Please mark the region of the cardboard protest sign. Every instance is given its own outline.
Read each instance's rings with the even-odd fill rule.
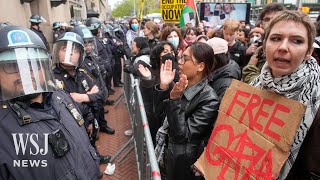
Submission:
[[[217,120],[207,146],[201,156],[195,164],[196,168],[200,170],[206,179],[210,180],[219,179],[233,180],[244,179],[273,179],[277,177],[282,167],[289,155],[290,147],[305,111],[304,105],[298,102],[273,93],[258,89],[242,82],[234,80],[231,85],[227,90],[221,103]]]
[[[163,19],[166,23],[173,23],[178,22],[180,21],[180,17],[182,13],[182,11],[186,2],[186,0],[160,0],[160,7]]]

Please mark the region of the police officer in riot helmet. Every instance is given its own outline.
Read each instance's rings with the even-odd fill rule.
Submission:
[[[9,24],[5,22],[0,22],[0,28],[2,28],[8,26]]]
[[[0,29],[0,127],[0,179],[46,179],[50,180],[63,179],[88,179],[93,180],[98,179],[99,173],[98,158],[93,147],[90,144],[84,125],[84,121],[79,108],[69,95],[63,91],[55,90],[51,68],[51,63],[47,49],[39,36],[35,33],[27,28],[16,26],[8,26]]]
[[[59,36],[65,32],[62,28],[62,24],[63,26],[62,22],[54,22],[52,27],[53,31],[53,38],[55,42],[56,40]]]
[[[121,44],[122,46],[122,44],[121,40],[117,40],[119,39],[114,36],[114,29],[112,25],[108,23],[102,28],[103,38],[104,36],[103,41],[110,49],[112,53],[112,58],[111,63],[113,72],[112,76],[113,82],[114,87],[122,87],[122,84],[117,83],[120,81],[121,77],[115,77],[115,72],[116,70],[119,71],[117,67],[119,66],[118,64],[120,64],[120,66],[121,68],[121,61],[122,53],[117,50],[117,46],[116,43]],[[116,57],[121,57],[119,58]],[[120,58],[120,62],[119,60]],[[116,66],[116,69],[115,68]]]
[[[98,87],[93,79],[92,75],[86,70],[81,68],[81,64],[83,63],[85,56],[84,43],[81,37],[75,33],[71,32],[67,32],[61,35],[53,45],[53,62],[55,67],[54,72],[55,80],[57,87],[66,91],[70,94],[74,101],[78,103],[84,104],[88,106],[91,110],[95,117],[95,118],[99,120],[99,109],[101,108],[101,104],[103,104],[105,92]],[[90,135],[91,143],[95,148],[95,144],[98,126],[98,125],[95,119],[92,123],[93,131]],[[108,163],[111,157],[99,155],[100,159],[100,163]],[[99,128],[109,128],[108,130],[110,134],[114,134],[114,130],[107,126]]]
[[[89,29],[86,27],[76,27],[71,31],[79,35],[83,40],[86,53],[86,56],[83,63],[80,64],[82,68],[87,70],[89,74],[93,77],[95,83],[98,87],[103,93],[103,97],[105,97],[108,95],[108,91],[106,87],[103,79],[101,73],[99,65],[97,61],[96,42],[94,37],[91,33]],[[97,119],[100,127],[100,130],[105,132],[109,134],[114,134],[115,131],[108,126],[104,114],[104,110],[103,105],[105,104],[100,101],[98,105],[101,108],[99,108],[97,113],[98,115]]]
[[[42,31],[40,29],[40,23],[42,23],[44,19],[41,16],[37,15],[32,15],[29,19],[29,23],[30,21],[31,25],[30,29],[33,31],[41,38],[45,45],[48,51],[50,50],[48,42]]]
[[[110,95],[114,94],[114,90],[111,87],[111,81],[113,73],[112,62],[112,57],[113,59],[111,47],[108,45],[107,41],[104,40],[102,33],[102,26],[103,26],[101,22],[98,18],[94,17],[91,17],[86,20],[85,24],[94,36],[94,37],[96,41],[98,56],[99,57],[98,61],[101,62],[98,64],[102,64],[104,65],[105,73],[104,77],[106,86]],[[109,105],[113,104],[113,102],[107,99],[106,104]],[[102,38],[98,38],[99,35]]]
[[[122,42],[126,42],[125,38],[125,34],[123,29],[122,29],[120,25],[115,23],[116,24],[113,24],[115,36],[119,38],[119,40],[120,38]]]
[[[72,18],[70,21],[70,25],[74,27],[76,27],[82,25],[82,22],[79,20],[75,18]]]
[[[87,27],[83,27],[79,26],[72,29],[71,32],[73,32],[77,34],[83,39],[84,43],[85,51],[86,55],[84,61],[81,65],[82,68],[86,69],[93,75],[97,78],[101,77],[100,67],[98,61],[97,63],[98,54],[96,46],[96,42],[94,37],[91,32]]]
[[[113,83],[114,87],[122,87],[123,85],[123,83],[121,81],[121,76],[122,78],[121,72],[122,74],[122,68],[121,59],[125,54],[125,45],[126,41],[122,41],[117,35],[116,37],[116,32],[118,32],[120,31],[119,27],[113,28],[115,27],[110,25],[112,24],[107,24],[106,27],[108,29],[105,34],[105,36],[108,40],[108,43],[111,48],[113,55],[114,59],[113,74]]]

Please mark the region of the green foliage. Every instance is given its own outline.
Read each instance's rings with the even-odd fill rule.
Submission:
[[[113,17],[117,17],[130,16],[130,13],[133,8],[133,0],[124,0],[120,3],[119,3],[113,11],[111,11],[111,16]]]
[[[111,16],[113,17],[117,17],[130,16],[130,12],[134,9],[133,2],[134,4],[134,0],[123,0],[117,4],[115,8],[111,11]],[[143,14],[156,13],[160,13],[159,0],[144,0],[144,10]],[[140,8],[141,0],[136,0],[136,14],[137,16],[140,12]]]
[[[144,14],[157,13],[161,13],[161,12],[160,8],[154,8],[156,9],[151,9],[147,11],[148,12]]]

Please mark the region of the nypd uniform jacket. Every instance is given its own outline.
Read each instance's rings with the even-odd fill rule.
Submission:
[[[96,58],[91,56],[86,56],[82,64],[81,63],[81,68],[85,69],[93,79],[95,84],[98,86],[99,90],[101,90],[103,93],[103,97],[107,97],[108,95],[108,91],[105,84],[103,80],[103,78],[100,72],[100,68],[98,64],[94,58]]]
[[[42,40],[46,47],[49,52],[50,50],[49,45],[47,40],[42,31],[40,30],[35,29],[31,27],[30,29],[38,35]]]
[[[88,73],[86,70],[80,68],[76,70],[76,75],[74,76],[69,75],[64,69],[58,66],[53,70],[56,82],[56,86],[60,89],[62,89],[68,92],[69,93],[78,93],[85,94],[95,85],[94,80]],[[91,105],[96,102],[100,104],[104,101],[105,97],[104,98],[104,93],[99,87],[99,92],[97,93],[91,94],[87,94],[89,96],[90,102],[89,104]]]
[[[32,103],[24,108],[26,114],[30,116],[30,121],[23,121],[16,113],[8,102],[0,102],[0,179],[11,180],[15,179],[20,180],[65,180],[63,179],[73,180],[77,179],[82,180],[94,180],[98,179],[99,173],[98,158],[94,149],[91,145],[84,127],[81,122],[79,116],[75,116],[76,111],[78,115],[79,110],[73,105],[72,100],[65,92],[59,90],[52,93],[42,93],[45,96],[43,104],[37,103]],[[48,142],[48,134],[49,134],[59,129],[62,131],[69,144],[69,151],[61,157],[57,158],[53,157],[53,148]]]
[[[65,31],[57,29],[53,31],[53,35],[54,43],[58,37],[62,34],[66,32]]]
[[[112,53],[108,46],[104,44],[103,43],[99,38],[95,37],[97,48],[99,60],[99,63],[104,65],[104,67],[109,77],[110,76],[112,75],[112,68],[111,63],[112,57]]]

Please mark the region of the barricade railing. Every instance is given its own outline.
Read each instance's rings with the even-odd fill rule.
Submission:
[[[118,151],[112,160],[117,156],[127,147],[133,142],[136,156],[139,180],[149,179],[152,180],[161,180],[161,177],[159,167],[156,158],[153,144],[146,114],[142,97],[139,85],[139,80],[135,79],[133,75],[128,73],[124,73],[124,93],[123,95],[125,98],[131,121],[133,134],[132,138]],[[129,153],[133,149],[130,149],[125,156]]]

